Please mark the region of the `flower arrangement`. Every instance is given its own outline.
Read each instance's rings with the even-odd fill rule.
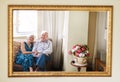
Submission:
[[[82,58],[90,56],[89,51],[88,52],[89,48],[88,49],[87,45],[83,45],[77,44],[73,46],[71,50],[70,49],[68,53],[71,55],[73,54],[74,55],[78,57],[81,57]]]

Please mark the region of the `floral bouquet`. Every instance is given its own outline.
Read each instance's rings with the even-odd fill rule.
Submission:
[[[86,63],[87,61],[87,59],[86,58],[91,55],[89,53],[89,47],[88,49],[87,45],[83,45],[77,44],[73,46],[71,50],[70,49],[68,53],[71,55],[73,54],[74,56],[78,58],[78,62],[81,63]],[[82,60],[80,59],[84,59],[84,61]]]

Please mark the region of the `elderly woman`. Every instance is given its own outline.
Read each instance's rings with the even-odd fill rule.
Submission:
[[[39,71],[37,70],[40,69],[40,71],[45,71],[46,62],[48,62],[49,58],[49,54],[53,53],[52,52],[52,43],[49,39],[48,41],[48,32],[46,31],[42,31],[41,33],[41,37],[40,38],[35,44],[33,49],[34,55],[36,61],[36,65],[37,67],[35,71]]]
[[[28,71],[32,72],[33,70],[32,66],[33,64],[33,57],[32,52],[34,40],[34,35],[30,35],[27,37],[27,41],[21,42],[21,47],[17,55],[16,54],[15,63],[18,64],[22,65],[24,71]]]

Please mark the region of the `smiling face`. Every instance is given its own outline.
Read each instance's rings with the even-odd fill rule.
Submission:
[[[45,32],[41,34],[41,41],[46,41],[48,38],[48,34],[49,33]]]
[[[28,38],[28,41],[31,42],[29,43],[34,42],[34,35],[30,35]]]

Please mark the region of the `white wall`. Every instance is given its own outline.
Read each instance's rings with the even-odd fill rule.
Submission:
[[[90,82],[88,81],[97,82],[109,82],[120,81],[120,52],[119,48],[120,44],[120,36],[119,38],[120,32],[119,33],[120,29],[120,0],[0,0],[0,82],[28,82],[26,81],[33,82],[48,82],[46,81],[53,82],[71,82]],[[20,77],[14,78],[16,77],[10,78],[8,76],[8,16],[7,11],[8,4],[29,4],[34,5],[32,4],[53,5],[51,4],[56,5],[112,5],[114,6],[113,19],[113,42],[112,40],[113,45],[112,54],[113,54],[112,59],[112,76],[110,77],[77,77],[44,77],[23,77],[25,78]]]
[[[70,15],[69,22],[69,26],[68,33],[69,31],[68,36],[68,41],[69,39],[68,43],[68,47],[71,47],[75,44],[79,43],[83,44],[87,44],[88,34],[88,26],[89,16],[89,12],[87,11],[71,11],[69,15]]]
[[[68,50],[70,50],[71,49],[73,45],[78,44],[87,44],[88,32],[88,24],[89,12],[87,11],[70,11],[69,16],[69,20],[68,31],[68,35],[67,33],[68,37],[68,43],[64,45],[66,45]],[[64,61],[64,66],[66,66],[65,69],[65,71],[76,71],[78,70],[74,67],[70,65],[70,61],[72,60],[72,56],[70,54],[69,56],[67,52],[66,54],[63,55],[65,55],[64,60],[68,60],[65,62]],[[67,58],[66,56],[67,54]]]

